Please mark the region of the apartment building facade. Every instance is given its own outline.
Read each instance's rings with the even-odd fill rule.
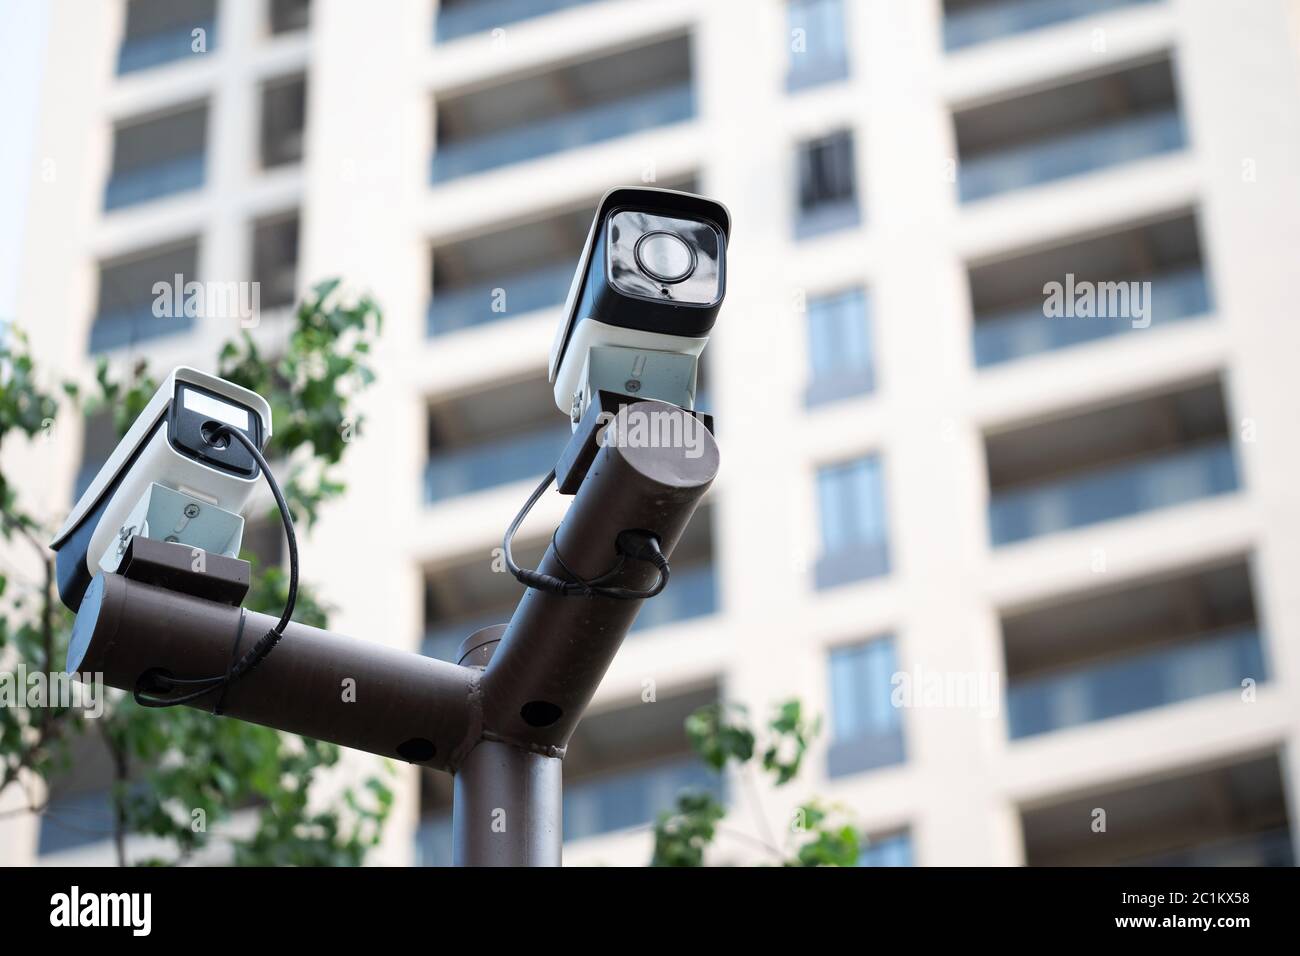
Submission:
[[[336,608],[334,629],[448,658],[473,629],[507,619],[520,588],[491,565],[504,526],[563,445],[568,429],[545,384],[546,353],[597,196],[614,184],[673,185],[721,198],[734,215],[728,298],[705,358],[701,404],[716,415],[724,470],[676,553],[671,587],[644,608],[566,758],[566,861],[636,865],[650,859],[650,823],[684,785],[713,788],[732,808],[717,862],[764,860],[742,834],[785,833],[796,805],[814,793],[847,808],[868,840],[863,865],[1289,863],[1295,859],[1300,717],[1300,474],[1291,368],[1300,347],[1287,281],[1300,257],[1299,5],[1289,0],[718,0],[409,0],[384,5],[295,0],[129,0],[54,8],[19,312],[39,357],[69,374],[108,360],[209,364],[231,320],[155,320],[149,310],[153,280],[259,281],[263,317],[252,333],[273,349],[297,294],[329,274],[376,294],[387,313],[364,435],[344,465],[349,490],[303,547],[303,573]],[[757,716],[792,695],[827,719],[799,783],[776,791],[713,776],[689,754],[681,723],[698,705],[743,702]],[[404,767],[383,862],[438,864],[448,860],[449,779]],[[24,472],[55,516],[111,447],[93,425],[32,452]],[[93,827],[61,828],[54,815],[7,829],[9,862],[107,860]],[[548,495],[521,537],[522,554],[539,552],[566,503]],[[92,819],[103,792],[82,778],[51,801]],[[1060,316],[1043,311],[1049,284],[1061,283]],[[371,757],[348,754],[345,773],[373,769]],[[338,559],[366,542],[366,566]]]

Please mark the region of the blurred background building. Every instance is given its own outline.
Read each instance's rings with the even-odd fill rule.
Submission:
[[[706,353],[701,405],[716,414],[724,471],[674,558],[672,585],[646,607],[575,738],[565,767],[567,862],[645,863],[651,819],[688,783],[716,787],[734,808],[717,860],[761,859],[737,832],[781,831],[796,801],[817,793],[850,809],[870,839],[863,864],[1292,863],[1300,786],[1300,440],[1295,382],[1300,336],[1292,285],[1300,258],[1300,4],[1286,0],[418,0],[366,4],[324,0],[63,0],[50,9],[16,313],[46,365],[87,378],[94,361],[211,364],[233,321],[153,319],[151,284],[173,277],[261,282],[260,339],[272,350],[308,284],[332,274],[376,295],[387,313],[364,435],[344,466],[350,490],[304,547],[304,574],[336,607],[334,629],[448,658],[471,630],[507,619],[520,588],[490,565],[504,527],[564,442],[568,427],[545,385],[546,353],[597,197],[611,185],[652,184],[700,191],[728,203],[734,217],[728,300]],[[827,719],[801,782],[778,792],[713,778],[689,753],[681,722],[703,702],[745,702],[756,716],[791,695]],[[8,862],[107,862],[101,779],[86,771],[53,793],[52,812],[9,841]],[[449,781],[407,767],[382,861],[433,864],[448,860]],[[102,421],[33,453],[28,487],[58,517],[115,444]],[[1150,321],[1044,317],[1044,283],[1150,282]],[[994,694],[969,707],[947,695],[891,706],[894,673],[914,681],[974,678]],[[549,494],[526,532],[539,550],[567,503]],[[277,559],[275,527],[255,533],[258,553]]]

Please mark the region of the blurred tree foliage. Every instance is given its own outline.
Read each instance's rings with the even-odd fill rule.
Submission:
[[[758,739],[743,705],[717,703],[696,710],[686,721],[686,734],[694,751],[712,771],[723,774],[730,764],[736,768],[733,778],[748,787],[755,800],[753,811],[764,832],[762,836],[726,831],[760,847],[765,858],[773,864],[789,866],[856,866],[861,837],[843,809],[812,800],[799,805],[779,837],[769,826],[757,801],[758,777],[766,776],[773,787],[784,787],[796,779],[808,749],[820,730],[820,720],[805,718],[800,701],[793,699],[780,703],[762,729],[763,739]],[[705,866],[705,855],[722,832],[727,810],[712,792],[691,789],[679,795],[675,808],[660,814],[654,828],[653,866]]]
[[[0,707],[0,793],[17,786],[28,795],[26,812],[46,812],[31,796],[69,769],[73,742],[79,735],[96,734],[109,752],[114,770],[111,834],[120,864],[176,865],[209,846],[223,847],[236,865],[358,865],[378,842],[394,795],[380,776],[345,789],[322,807],[310,800],[313,786],[340,758],[338,747],[189,708],[145,709],[113,690],[102,717],[90,719],[78,709]],[[273,437],[266,448],[302,538],[317,520],[321,506],[345,490],[335,471],[362,424],[353,409],[356,396],[375,380],[367,356],[383,322],[377,305],[367,297],[347,299],[336,279],[318,284],[297,309],[287,347],[274,360],[262,354],[247,330],[221,348],[215,373],[266,396],[273,409]],[[0,446],[15,439],[40,440],[69,408],[88,414],[111,412],[118,435],[124,434],[158,386],[143,360],[119,380],[101,359],[93,388],[85,391],[73,381],[47,391],[22,334],[12,327],[0,332]],[[0,573],[0,667],[49,674],[61,671],[73,617],[56,598],[53,557],[47,546],[53,527],[24,508],[7,476],[0,469],[0,504],[5,539],[34,548],[43,569],[41,581],[21,581]],[[279,615],[287,595],[287,576],[280,567],[255,567],[246,607]],[[301,584],[294,619],[323,628],[329,611],[305,583]],[[128,859],[127,837],[150,836],[163,849],[146,858]],[[236,835],[221,825],[242,809],[257,818],[250,835]],[[280,522],[272,504],[266,520]]]

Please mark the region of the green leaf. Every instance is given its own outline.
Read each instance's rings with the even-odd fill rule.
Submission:
[[[674,810],[661,813],[655,822],[652,866],[698,867],[703,865],[705,850],[715,837],[717,824],[725,815],[725,810],[710,793],[700,791],[686,791],[679,796]]]
[[[686,719],[686,733],[690,744],[697,754],[713,769],[721,771],[731,759],[740,763],[750,760],[754,752],[755,740],[753,732],[748,728],[743,710],[723,704],[710,704],[697,710]]]

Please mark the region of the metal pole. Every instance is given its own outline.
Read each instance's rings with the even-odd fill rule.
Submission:
[[[494,736],[527,749],[560,755],[644,602],[603,597],[561,596],[530,589],[523,596],[482,677],[484,721]],[[616,537],[624,529],[644,529],[659,535],[665,554],[670,555],[695,510],[717,473],[720,455],[712,435],[687,412],[661,401],[639,401],[628,406],[627,422],[657,422],[656,434],[692,435],[692,443],[646,445],[613,433],[600,449],[540,565],[542,572],[568,578],[565,567],[586,580],[606,573],[617,562]],[[656,576],[652,566],[630,561],[615,583],[638,589],[648,586]]]
[[[527,751],[493,740],[484,740],[473,750],[455,774],[453,798],[453,861],[456,866],[560,866],[562,850],[562,761],[559,757]],[[507,625],[492,625],[475,632],[462,642],[457,662],[481,671],[493,657]]]
[[[454,775],[453,854],[455,866],[561,866],[562,826],[562,761],[557,757],[527,751],[499,741],[483,740],[473,749]]]
[[[481,671],[292,622],[280,643],[262,663],[226,689],[222,710],[225,715],[441,770],[452,770],[477,742],[482,731],[478,686]],[[107,685],[131,691],[140,675],[159,668],[181,679],[223,674],[231,663],[242,609],[131,580],[116,574],[100,574],[92,581],[74,627],[67,670],[84,674],[99,672]],[[238,652],[249,649],[277,620],[268,615],[247,611]],[[192,706],[211,710],[217,703],[218,693],[199,698]]]

